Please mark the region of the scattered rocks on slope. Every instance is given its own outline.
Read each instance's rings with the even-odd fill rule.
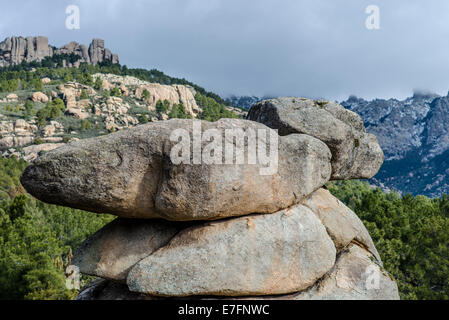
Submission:
[[[0,106],[8,113],[0,114],[0,156],[9,157],[13,156],[24,159],[31,159],[23,151],[24,147],[28,146],[38,139],[48,143],[53,142],[57,143],[70,138],[81,138],[86,135],[83,129],[79,130],[68,130],[73,126],[80,126],[88,120],[91,124],[87,130],[89,135],[99,135],[123,130],[148,121],[155,122],[168,119],[173,107],[181,104],[185,107],[186,115],[190,118],[197,118],[202,111],[195,99],[196,90],[188,85],[163,85],[140,80],[134,77],[109,74],[93,74],[93,80],[103,79],[103,89],[95,89],[90,86],[71,81],[60,84],[54,88],[50,78],[43,78],[42,83],[47,85],[43,90],[24,95],[24,92],[11,93],[0,100]],[[29,124],[35,125],[38,120],[35,112],[29,115],[25,108],[28,99],[37,104],[33,106],[35,111],[48,102],[57,99],[62,99],[65,106],[63,113],[65,117],[72,117],[76,119],[57,119],[61,123],[71,123],[65,131],[59,130],[52,131],[52,123],[38,129],[36,125],[33,131],[28,133],[28,137],[18,136],[14,131],[4,131],[5,127],[13,126],[19,111]],[[168,101],[168,109],[161,112],[155,109],[158,101]],[[109,95],[112,89],[120,89],[120,97]],[[238,115],[237,108],[226,107]],[[73,49],[74,43],[67,47],[68,52]],[[148,90],[149,96],[143,94],[144,90]],[[49,138],[53,138],[58,141],[50,141]],[[14,111],[6,110],[13,107]],[[48,85],[52,85],[51,89]]]
[[[103,88],[109,90],[114,87],[119,88],[128,95],[132,94],[134,96],[138,99],[143,99],[143,94],[145,90],[148,91],[149,96],[145,102],[150,108],[154,108],[158,101],[162,101],[167,100],[171,106],[175,104],[183,104],[186,109],[187,114],[193,117],[197,116],[201,110],[197,104],[195,98],[196,91],[193,87],[184,85],[166,85],[155,83],[150,83],[131,76],[119,76],[111,74],[96,74],[92,77],[96,80],[98,78],[103,79]]]
[[[41,92],[34,92],[31,97],[31,99],[34,103],[35,102],[47,103],[49,100],[48,96]]]
[[[6,97],[6,101],[9,102],[16,102],[18,101],[18,97],[17,94],[11,93],[10,95],[9,93]]]
[[[273,135],[278,141],[277,147],[265,136],[257,147],[269,153],[278,151],[278,170],[266,175],[260,173],[266,162],[235,164],[238,154],[232,154],[231,162],[226,165],[226,151],[201,154],[197,164],[190,150],[203,150],[213,142],[222,141],[222,146],[243,146],[245,160],[253,152],[247,140],[234,139],[224,133],[225,129],[250,129],[274,132],[264,125],[253,121],[225,119],[212,123],[189,120],[174,120],[145,125],[106,136],[75,142],[47,153],[26,169],[21,178],[22,184],[31,194],[44,201],[97,212],[113,213],[122,217],[105,227],[85,241],[76,253],[73,262],[80,267],[82,272],[109,280],[95,282],[79,295],[78,299],[158,299],[162,298],[251,299],[399,299],[397,285],[382,268],[382,262],[366,229],[356,215],[322,187],[331,177],[332,169],[335,178],[358,176],[377,170],[369,167],[383,161],[374,140],[367,138],[359,118],[342,110],[336,104],[321,108],[319,103],[314,108],[301,106],[290,115],[307,130],[291,130],[282,125],[281,136]],[[348,147],[341,137],[359,137],[362,144]],[[258,120],[275,119],[276,108],[271,108],[272,113],[257,116]],[[178,163],[172,155],[180,156],[180,151],[190,163]],[[179,142],[185,139],[190,142],[186,149],[179,148]],[[342,139],[333,141],[329,135],[334,131]],[[194,143],[199,133],[211,135]],[[174,138],[171,133],[182,128],[183,134]],[[318,120],[321,116],[327,124],[326,129]],[[362,145],[364,152],[354,152]],[[213,155],[216,162],[207,162]]]

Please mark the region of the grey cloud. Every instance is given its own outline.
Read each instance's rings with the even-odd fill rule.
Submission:
[[[298,95],[342,99],[352,94],[368,98],[377,97],[403,97],[411,94],[414,87],[446,94],[449,88],[449,19],[449,2],[442,0],[425,1],[415,0],[339,0],[161,0],[31,1],[17,0],[3,3],[0,15],[0,34],[3,38],[13,35],[47,35],[53,45],[61,45],[73,40],[87,44],[93,37],[105,38],[107,46],[120,55],[121,62],[131,67],[157,68],[173,76],[184,77],[222,95],[232,94],[245,95]],[[76,31],[65,29],[65,7],[70,4],[79,4],[81,12],[81,29]],[[365,28],[365,8],[371,4],[379,5],[381,12],[381,30],[370,31]]]

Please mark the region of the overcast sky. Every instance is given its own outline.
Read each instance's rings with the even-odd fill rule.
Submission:
[[[172,76],[183,77],[221,95],[283,95],[345,99],[351,94],[366,98],[404,97],[411,95],[414,89],[428,90],[446,95],[449,89],[449,1],[443,0],[250,0],[57,0],[51,1],[17,0],[3,2],[0,14],[0,35],[2,39],[14,35],[45,35],[55,47],[73,41],[89,44],[93,37],[104,38],[107,47],[120,56],[121,63],[131,67],[156,68]],[[66,7],[72,4],[80,7],[80,30],[69,30],[65,28]],[[380,30],[368,30],[364,24],[368,16],[365,12],[367,5],[377,5],[380,9]]]

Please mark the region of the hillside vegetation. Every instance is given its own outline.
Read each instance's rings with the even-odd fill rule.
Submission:
[[[217,95],[209,92],[202,88],[183,79],[172,78],[156,70],[131,69],[116,64],[104,63],[95,66],[83,64],[78,68],[47,67],[47,61],[32,63],[6,68],[0,68],[0,155],[6,157],[15,156],[32,162],[40,154],[51,150],[73,140],[97,136],[132,127],[144,123],[161,121],[173,118],[196,118],[214,122],[221,118],[237,118],[243,115],[242,111],[227,104]],[[59,60],[51,61],[57,65]]]
[[[385,267],[397,282],[402,299],[449,299],[449,197],[445,195],[437,199],[431,199],[424,196],[415,196],[407,195],[400,197],[396,192],[384,193],[379,189],[372,189],[366,182],[354,181],[347,182],[332,182],[328,184],[329,190],[356,213],[361,218],[368,230],[382,258]]]
[[[106,215],[98,215],[73,209],[45,204],[25,194],[19,182],[19,175],[27,165],[25,161],[13,158],[7,159],[0,157],[0,299],[73,299],[78,294],[78,290],[68,290],[65,285],[66,281],[65,271],[70,262],[72,251],[76,248],[90,235],[112,220],[112,216]],[[81,280],[83,284],[92,279],[83,276]]]

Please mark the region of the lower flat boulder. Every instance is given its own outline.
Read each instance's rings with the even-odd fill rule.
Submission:
[[[373,261],[373,256],[367,251],[355,245],[351,245],[339,254],[335,267],[311,287],[303,291],[289,295],[267,296],[225,297],[223,299],[244,300],[355,300],[399,300],[399,296],[398,289],[396,284],[382,267]],[[133,292],[132,293],[125,284],[102,280],[95,282],[81,292],[77,299],[80,300],[155,300],[162,298]],[[184,299],[221,299],[222,297],[207,296],[205,297],[187,297]]]
[[[181,223],[175,223],[162,220],[152,220],[124,219],[118,218],[101,229],[82,243],[75,253],[72,264],[78,267],[82,273],[107,279],[121,281],[125,281],[130,268],[142,259],[150,255],[155,251],[169,242],[185,225]]]
[[[333,267],[336,256],[336,249],[324,227],[314,213],[300,205],[268,215],[255,215],[208,223],[181,231],[168,244],[135,265],[128,274],[127,283],[131,291],[150,295],[179,297],[201,295],[228,296],[267,295],[293,293],[308,288]]]
[[[74,300],[92,300],[99,301],[104,300],[108,301],[113,300],[153,300],[157,299],[157,298],[137,293],[130,292],[126,284],[119,282],[102,279],[93,280],[87,287],[86,286]]]

